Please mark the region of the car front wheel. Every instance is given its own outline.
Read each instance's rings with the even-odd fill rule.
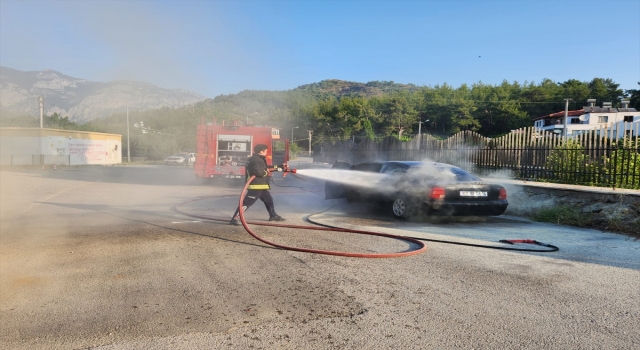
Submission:
[[[401,197],[395,199],[392,203],[392,212],[395,218],[407,219],[410,217],[411,205],[405,198]]]

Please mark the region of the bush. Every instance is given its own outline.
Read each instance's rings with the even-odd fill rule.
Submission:
[[[583,146],[576,141],[570,139],[552,150],[546,160],[545,168],[550,170],[553,174],[552,180],[564,183],[584,183],[589,181],[588,176],[585,178],[586,174],[597,172],[594,167],[590,162],[589,156],[585,154]]]
[[[592,223],[592,214],[583,212],[577,208],[564,205],[546,208],[542,208],[532,215],[532,219],[536,221],[554,223],[560,225],[567,225],[581,227],[585,227]]]
[[[623,188],[636,189],[640,188],[640,142],[628,140],[625,142],[621,140],[618,142],[617,149],[611,152],[611,156],[605,159],[604,173],[611,179],[610,182],[614,187]]]

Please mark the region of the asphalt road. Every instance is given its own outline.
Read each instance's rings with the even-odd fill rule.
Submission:
[[[349,258],[287,251],[265,245],[249,236],[243,228],[183,215],[177,210],[227,221],[235,208],[240,187],[224,181],[201,185],[188,168],[159,166],[74,167],[61,170],[5,170],[0,172],[0,343],[7,349],[363,349],[455,349],[634,349],[640,347],[640,243],[617,234],[537,223],[506,217],[493,218],[483,222],[403,222],[364,204],[354,205],[324,200],[321,185],[291,177],[273,179],[276,210],[292,224],[309,225],[304,218],[335,226],[352,227],[423,238],[499,246],[498,239],[530,238],[560,246],[559,253],[514,252],[430,242],[427,252],[410,257],[390,259]],[[403,241],[354,234],[254,226],[257,234],[279,243],[321,249],[362,252],[396,252],[415,248]],[[257,222],[269,217],[260,202],[247,211],[247,218]]]

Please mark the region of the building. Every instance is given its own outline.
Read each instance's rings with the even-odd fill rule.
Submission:
[[[69,165],[105,165],[122,163],[122,154],[121,135],[81,131],[40,128],[29,128],[8,127],[0,129],[0,165],[44,165],[48,164]]]
[[[622,106],[619,108],[613,108],[610,102],[603,102],[602,107],[595,106],[596,99],[588,99],[588,105],[581,109],[568,111],[566,120],[567,136],[574,136],[592,130],[606,130],[610,137],[614,136],[621,137],[624,135],[633,136],[638,136],[640,121],[640,112],[633,108],[628,107],[629,101],[622,101]],[[565,110],[540,117],[534,120],[534,126],[538,130],[563,134],[565,123]]]

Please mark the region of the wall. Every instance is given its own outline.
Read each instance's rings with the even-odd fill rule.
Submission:
[[[122,163],[122,154],[121,135],[79,131],[38,128],[0,128],[0,165],[29,165],[52,164],[77,165],[105,165]]]
[[[501,184],[507,188],[509,205],[505,214],[521,217],[529,217],[542,209],[556,208],[563,206],[576,209],[583,214],[585,227],[589,228],[605,230],[630,234],[640,237],[640,190],[620,189],[547,183],[492,179],[489,181]],[[615,223],[614,227],[610,223]]]

